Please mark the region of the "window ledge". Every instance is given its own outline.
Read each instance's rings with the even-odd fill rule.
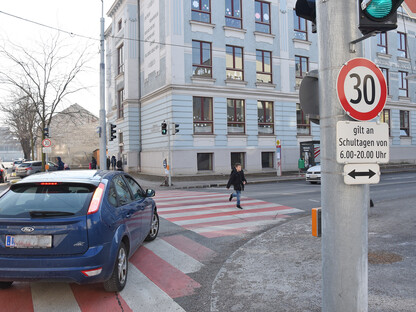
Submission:
[[[226,30],[233,31],[241,33],[245,33],[244,34],[248,31],[246,29],[240,28],[236,28],[227,26],[223,26],[223,29]]]
[[[310,46],[312,43],[311,41],[305,40],[294,38],[293,37],[292,41],[298,43],[308,45]]]
[[[382,52],[378,52],[376,53],[377,57],[388,59],[389,59],[393,56],[391,54],[381,53]]]
[[[229,79],[225,79],[227,80],[223,80],[225,81],[226,85],[234,85],[241,86],[245,86],[249,83],[247,81],[239,80]]]
[[[399,101],[405,101],[410,102],[411,98],[410,100],[410,97],[400,96],[398,97]]]
[[[216,79],[212,78],[203,77],[195,76],[191,76],[191,80],[194,82],[204,84],[209,84],[213,85],[216,81]]]
[[[203,26],[208,28],[212,28],[212,29],[216,27],[216,25],[211,23],[207,23],[193,20],[190,20],[189,23],[194,25]]]
[[[399,61],[409,63],[412,61],[408,58],[398,56],[397,59]]]
[[[216,136],[215,134],[211,133],[204,134],[200,133],[196,134],[193,134],[193,137],[196,138],[215,138]]]
[[[259,132],[258,137],[265,137],[268,138],[273,137],[276,135],[274,133],[268,134],[264,134],[260,133]]]
[[[276,87],[276,84],[271,83],[257,82],[255,83],[256,87],[260,88],[273,89]]]
[[[237,134],[227,133],[227,137],[238,138],[246,138],[249,136],[246,134],[241,134],[235,133]]]
[[[297,134],[297,138],[311,138],[312,140],[312,135],[310,134]]]
[[[254,31],[254,35],[257,36],[261,36],[274,39],[277,36],[275,35],[270,33],[266,33],[257,31]]]

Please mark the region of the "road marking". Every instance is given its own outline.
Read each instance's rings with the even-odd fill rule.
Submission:
[[[214,251],[200,244],[189,238],[182,235],[174,235],[163,237],[163,239],[176,248],[182,251],[191,256],[195,259],[199,261],[205,261],[209,260],[213,258],[217,255]]]
[[[183,312],[186,311],[180,306],[162,290],[158,287],[138,269],[131,262],[129,265],[129,274],[126,286],[120,295],[133,311],[138,312],[158,312],[162,311]]]
[[[176,202],[172,201],[172,203],[163,207],[159,207],[159,206],[156,201],[156,203],[159,211],[163,213],[169,213],[169,211],[177,212],[177,210],[184,211],[186,211],[194,209],[205,209],[208,207],[229,207],[231,208],[236,206],[236,202],[229,202],[228,199],[226,200],[216,201],[208,203],[193,205],[186,205],[188,206],[181,205],[177,205]],[[258,200],[250,199],[244,201],[244,205],[251,204],[255,203],[253,204],[265,203],[264,201]]]
[[[201,285],[185,274],[167,262],[145,247],[143,246],[131,257],[130,262],[132,263],[154,283],[172,298],[176,298],[194,294],[196,288],[202,287]]]
[[[28,283],[15,282],[11,288],[7,289],[0,289],[0,311],[4,311],[7,312],[11,311],[16,312],[30,312],[34,311],[33,308],[32,296],[31,291],[30,284]]]
[[[39,311],[44,312],[56,312],[58,307],[59,312],[70,312],[81,311],[70,287],[68,283],[59,283],[55,282],[51,283],[44,283],[38,282],[31,284],[32,297],[34,310],[35,312]]]
[[[143,246],[145,247],[153,252],[158,256],[167,262],[181,271],[186,274],[196,272],[200,270],[204,265],[190,256],[174,247],[166,241],[160,239],[156,239],[156,240]]]

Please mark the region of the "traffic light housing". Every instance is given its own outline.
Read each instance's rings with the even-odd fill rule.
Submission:
[[[161,133],[162,135],[166,135],[168,130],[167,128],[167,124],[164,120],[164,122],[162,122],[161,127]]]
[[[316,0],[297,0],[295,8],[296,14],[296,15],[312,22],[312,32],[316,34]]]
[[[398,28],[397,27],[397,10],[400,6],[404,0],[358,0],[359,20],[359,29],[363,35],[365,35],[374,32],[384,32]]]
[[[174,128],[173,135],[174,135],[179,132],[179,124],[174,124]]]
[[[113,124],[110,124],[110,139],[108,140],[113,141],[115,138],[116,140],[116,130],[115,130],[117,126]]]
[[[49,138],[49,128],[47,127],[45,129],[44,127],[43,135],[44,133],[44,138]]]

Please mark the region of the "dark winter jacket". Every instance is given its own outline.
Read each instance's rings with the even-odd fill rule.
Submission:
[[[117,165],[117,170],[119,171],[123,171],[122,161],[119,159],[117,162],[116,167]]]
[[[232,184],[233,186],[235,191],[240,191],[244,190],[244,186],[243,182],[246,182],[247,184],[247,180],[245,178],[243,170],[239,171],[239,172],[234,168],[231,173],[230,176],[229,180],[227,184],[227,188],[229,188]]]
[[[106,159],[107,170],[111,169],[110,168],[111,161],[109,157]]]
[[[114,169],[116,167],[116,163],[117,161],[115,156],[112,156],[111,160],[111,164]]]
[[[91,169],[97,169],[97,162],[95,158],[93,157],[92,156]]]
[[[57,157],[58,162],[57,166],[58,165],[57,171],[58,170],[64,170],[64,163],[61,159],[61,157]]]

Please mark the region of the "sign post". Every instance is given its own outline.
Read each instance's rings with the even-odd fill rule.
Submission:
[[[45,153],[45,171],[48,172],[49,168],[49,163],[48,165],[49,159],[48,161],[49,155],[50,152],[51,154],[52,150],[52,143],[50,139],[49,138],[45,138],[42,142],[42,147],[43,145],[42,152]]]
[[[281,156],[281,142],[282,141],[278,140],[276,142],[276,163],[277,175],[278,177],[282,176]]]

